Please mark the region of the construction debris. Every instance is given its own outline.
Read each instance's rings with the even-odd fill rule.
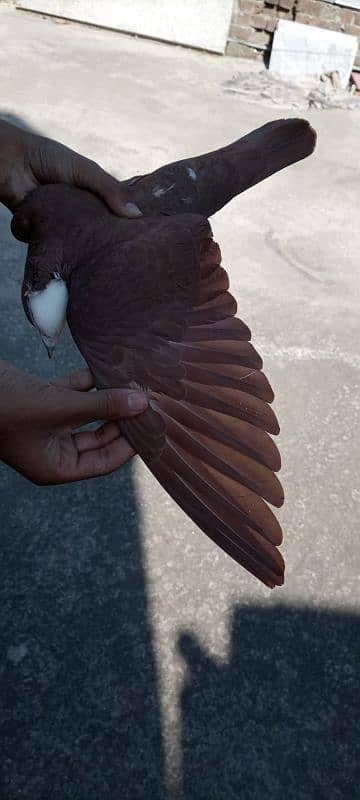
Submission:
[[[360,110],[360,94],[356,94],[354,83],[347,89],[342,89],[340,77],[337,72],[324,73],[319,79],[305,75],[289,80],[264,70],[253,72],[239,72],[223,84],[224,92],[237,94],[250,102],[258,103],[290,109],[300,109],[305,110],[309,108],[334,109],[338,108],[352,110]]]

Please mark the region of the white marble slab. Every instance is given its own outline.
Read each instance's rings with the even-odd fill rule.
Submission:
[[[17,7],[63,17],[114,29],[221,53],[225,51],[232,10],[233,0],[130,0],[22,0],[17,3]]]
[[[353,8],[357,10],[360,10],[360,0],[328,0],[326,1],[343,7],[349,7]]]
[[[269,67],[270,71],[286,76],[303,75],[320,75],[326,72],[338,71],[342,86],[346,87],[350,76],[357,50],[358,42],[357,37],[312,26],[284,20],[279,20],[274,36]]]

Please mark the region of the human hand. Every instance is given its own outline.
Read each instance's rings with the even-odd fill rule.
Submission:
[[[104,475],[115,471],[134,455],[134,450],[120,432],[118,421],[145,411],[147,404],[146,394],[140,392],[116,389],[89,392],[93,387],[93,381],[89,370],[83,370],[51,384],[27,374],[4,362],[0,362],[0,459],[36,484],[41,485],[66,483]],[[94,431],[78,431],[78,427],[99,420],[109,420]]]
[[[30,133],[0,119],[0,200],[13,212],[27,194],[42,184],[57,183],[66,183],[88,190],[101,197],[112,211],[119,216],[132,217],[142,216],[136,204],[128,200],[127,189],[118,181],[100,167],[97,163],[82,156],[65,146],[51,139]]]

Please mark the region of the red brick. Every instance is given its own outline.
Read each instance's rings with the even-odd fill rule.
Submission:
[[[308,15],[303,13],[297,13],[296,16],[296,22],[307,25],[314,25],[316,21],[315,22],[314,17]]]
[[[246,58],[254,60],[261,60],[262,56],[261,52],[254,50],[250,48],[245,45],[235,42],[228,42],[226,48],[226,55],[232,57],[239,57]]]
[[[238,39],[248,41],[250,41],[251,37],[254,32],[253,28],[248,25],[246,26],[241,26],[236,24],[230,25],[229,38],[232,39]]]
[[[327,3],[321,3],[320,14],[320,18],[325,21],[336,22],[340,27],[341,18],[340,13],[340,9],[338,6]]]
[[[346,33],[355,36],[359,38],[360,36],[360,25],[349,25],[347,26],[346,27]]]
[[[277,20],[277,15],[276,10],[271,9],[272,13],[269,14],[270,9],[263,9],[264,13],[251,14],[243,13],[237,13],[236,17],[233,17],[230,28],[230,33],[234,27],[238,25],[248,27],[246,26],[251,26],[256,30],[273,30]]]
[[[318,19],[314,18],[304,14],[298,14],[296,17],[296,22],[304,24],[308,24],[324,29],[335,31],[339,31],[340,29],[339,24],[335,23],[326,20]]]
[[[349,25],[354,23],[355,21],[356,16],[353,10],[352,9],[340,8],[340,11],[341,25]],[[360,13],[359,16],[360,18]]]
[[[232,15],[231,21],[232,23],[236,23],[242,18],[249,13],[247,12],[241,12],[239,8],[238,10],[234,11]]]
[[[340,27],[339,23],[326,20],[320,19],[316,21],[315,20],[314,24],[316,23],[317,26],[322,28],[325,29],[335,31],[340,31]]]
[[[252,16],[251,17],[251,24],[254,28],[256,30],[266,30],[267,28],[268,17],[266,15],[262,14],[256,14]]]
[[[279,12],[276,6],[265,6],[263,10],[264,15],[272,17],[278,17]]]
[[[248,43],[254,45],[254,46],[265,47],[269,44],[270,38],[270,33],[265,31],[257,31],[250,27],[242,27],[238,26],[236,34],[231,32],[229,39],[235,42],[240,41],[240,43]]]
[[[270,41],[270,35],[268,32],[264,31],[257,31],[253,30],[252,35],[252,36],[249,41],[253,44],[261,47],[268,46],[268,45]]]
[[[296,22],[300,22],[304,25],[315,25],[316,28],[321,28],[328,31],[340,31],[340,25],[336,22],[330,22],[330,20],[313,17],[310,17],[306,14],[297,14],[296,18]]]
[[[255,0],[240,0],[239,7],[240,14],[246,12],[252,14],[250,13],[255,13],[256,9],[256,5]]]
[[[295,4],[294,0],[278,0],[277,4],[279,9],[286,11],[288,11],[292,10]]]
[[[358,72],[352,72],[351,79],[352,77],[352,81],[355,85],[356,91],[359,95],[360,93],[360,73]]]
[[[276,27],[277,23],[277,19],[274,17],[275,18],[270,18],[267,20],[266,29],[269,33],[273,33]]]
[[[233,17],[231,22],[231,26],[235,25],[245,26],[249,26],[253,23],[251,21],[253,17],[253,16],[248,13],[244,12],[246,13],[238,13],[235,18]]]
[[[305,14],[309,16],[319,16],[320,7],[320,0],[298,0],[296,8],[296,19],[299,13]]]
[[[233,8],[232,18],[235,19],[236,16],[240,14],[241,15],[245,13],[259,13],[263,12],[264,8],[264,0],[241,0]]]

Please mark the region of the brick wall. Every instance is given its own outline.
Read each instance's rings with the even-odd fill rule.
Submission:
[[[272,39],[277,19],[282,18],[350,34],[357,36],[360,42],[360,10],[342,7],[322,0],[235,0],[226,53],[230,55],[261,59],[270,52]],[[360,52],[359,48],[355,63],[360,68]]]

